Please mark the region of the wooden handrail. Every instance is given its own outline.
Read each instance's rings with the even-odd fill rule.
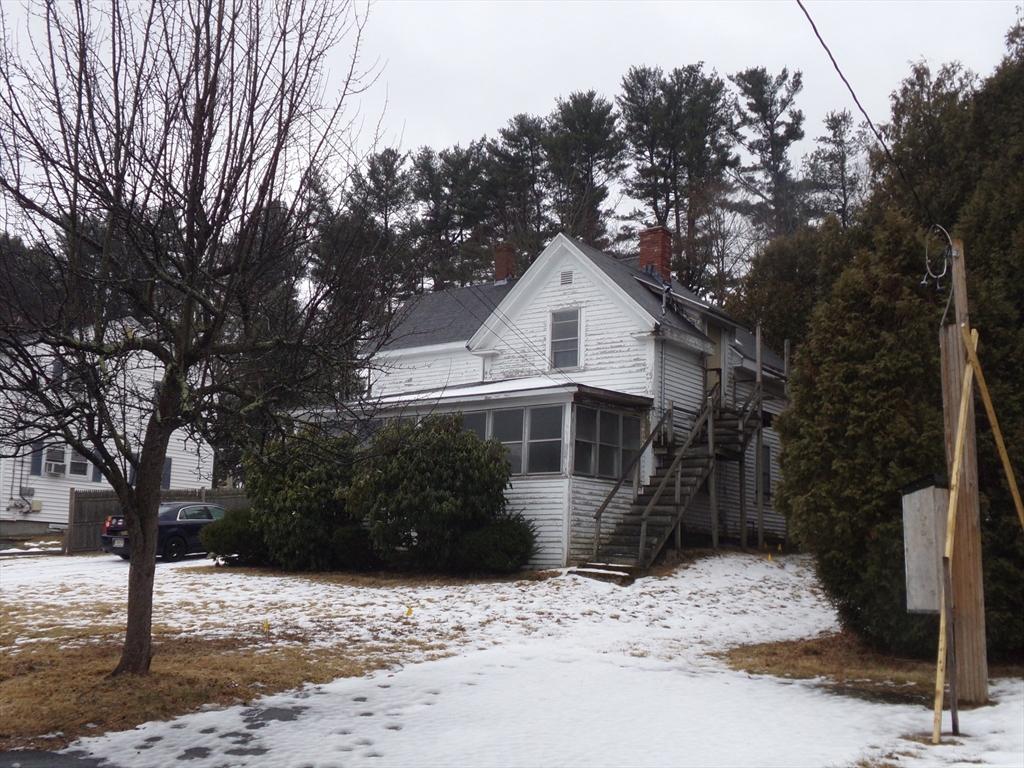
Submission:
[[[717,406],[714,388],[685,442],[676,452],[672,462],[658,486],[654,494],[642,513],[638,560],[640,564],[644,565],[644,552],[646,544],[646,536],[648,520],[651,510],[658,502],[673,473],[678,470],[680,464],[686,453],[699,435],[705,424],[712,423],[712,412]],[[713,454],[709,460],[714,461]]]
[[[651,429],[648,436],[638,450],[629,465],[623,472],[594,515],[595,523],[595,530],[593,550],[593,555],[596,559],[599,550],[601,534],[601,519],[606,508],[634,468],[639,469],[639,463],[644,453],[658,434],[665,423],[671,424],[674,408],[674,404],[670,401],[668,406],[656,424]]]

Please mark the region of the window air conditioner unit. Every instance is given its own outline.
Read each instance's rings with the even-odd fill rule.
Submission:
[[[44,462],[44,473],[47,475],[61,476],[65,474],[65,466],[63,463],[51,462]]]

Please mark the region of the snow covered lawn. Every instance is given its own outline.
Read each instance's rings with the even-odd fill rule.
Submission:
[[[367,586],[340,580],[247,574],[203,567],[203,560],[159,567],[155,621],[173,633],[222,638],[263,633],[267,644],[304,643],[326,648],[417,640],[394,669],[266,697],[253,704],[206,711],[79,741],[70,748],[125,766],[261,766],[321,766],[770,765],[852,765],[862,760],[894,765],[1024,764],[1024,680],[1003,680],[992,688],[996,706],[961,713],[964,735],[957,744],[933,748],[914,740],[930,729],[930,712],[923,707],[875,703],[833,695],[811,681],[786,681],[731,671],[714,653],[738,644],[800,638],[835,629],[834,613],[820,595],[806,558],[788,557],[773,561],[739,554],[707,558],[664,577],[641,579],[627,589],[563,574],[543,581]],[[123,589],[128,569],[114,557],[16,559],[0,562],[0,596],[26,629],[4,652],[15,653],[26,643],[96,620],[96,595]],[[443,647],[447,658],[423,647]]]

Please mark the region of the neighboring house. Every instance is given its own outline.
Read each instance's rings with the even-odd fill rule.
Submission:
[[[636,266],[558,234],[519,279],[512,278],[512,254],[498,248],[494,283],[450,289],[421,296],[406,306],[390,341],[376,357],[369,390],[383,417],[414,416],[432,412],[463,412],[465,428],[505,443],[513,470],[508,506],[536,522],[540,547],[534,566],[561,566],[591,560],[649,565],[678,529],[684,541],[694,534],[739,537],[741,513],[753,542],[757,533],[757,482],[762,482],[762,536],[779,539],[785,536],[785,522],[771,504],[778,477],[778,439],[770,420],[785,407],[784,360],[764,349],[759,386],[755,336],[726,315],[670,280],[670,233],[660,226],[641,233],[639,262]],[[763,425],[761,456],[756,455],[759,425]],[[714,421],[714,452],[707,420]]]
[[[7,444],[28,443],[27,447],[17,451],[0,445],[0,512],[0,520],[40,524],[62,528],[69,524],[70,491],[75,490],[111,490],[110,486],[96,467],[66,444],[55,439],[31,441],[30,432],[26,439]],[[124,439],[131,445],[141,445],[148,408],[145,398],[156,386],[159,368],[148,354],[140,353],[126,364],[122,389],[117,392],[119,404],[112,402],[108,406],[123,426]],[[177,430],[172,436],[168,446],[162,481],[162,488],[193,489],[210,487],[213,467],[213,451],[208,445],[188,438],[183,430]],[[44,362],[51,372],[50,386],[72,388],[74,383],[66,381],[59,360],[44,357]],[[16,420],[3,417],[15,414],[0,412],[0,423],[11,424]],[[133,480],[133,472],[128,468],[128,477]]]

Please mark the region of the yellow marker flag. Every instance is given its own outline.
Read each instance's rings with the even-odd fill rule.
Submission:
[[[413,610],[411,606],[407,606],[405,614],[406,617],[411,617],[413,614]]]

